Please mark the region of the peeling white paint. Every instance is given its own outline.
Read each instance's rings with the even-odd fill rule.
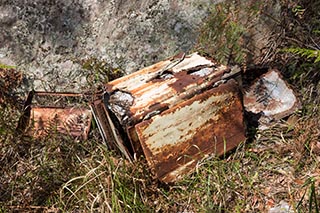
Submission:
[[[204,128],[208,121],[213,120],[218,120],[219,116],[215,114],[226,105],[222,104],[233,94],[223,94],[218,96],[212,96],[205,100],[192,102],[192,104],[181,108],[177,107],[173,112],[161,114],[153,117],[151,123],[141,132],[147,139],[145,142],[154,155],[162,152],[161,148],[167,145],[171,145],[173,146],[191,139],[196,132],[197,129],[201,127]],[[220,104],[217,104],[218,101]]]

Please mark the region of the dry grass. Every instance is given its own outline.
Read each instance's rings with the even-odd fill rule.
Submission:
[[[173,185],[163,185],[152,178],[149,170],[142,160],[133,165],[128,163],[120,157],[107,150],[104,145],[99,142],[99,138],[93,138],[89,141],[79,142],[57,137],[48,138],[38,141],[31,140],[27,141],[23,138],[14,138],[13,133],[8,131],[1,135],[1,202],[5,209],[9,211],[16,210],[54,212],[64,211],[71,212],[146,212],[150,211],[177,212],[265,212],[271,207],[283,200],[304,212],[309,209],[309,204],[312,199],[312,186],[316,188],[315,193],[319,199],[320,170],[319,147],[319,116],[310,118],[297,114],[298,119],[295,124],[284,122],[277,123],[269,130],[257,133],[255,142],[242,144],[237,150],[224,159],[212,158],[199,163],[196,172],[182,181]],[[2,111],[9,113],[1,119],[12,117],[17,111],[7,109]],[[4,127],[12,130],[15,125],[8,125]],[[2,120],[2,125],[9,120]],[[312,200],[313,210],[315,204]]]
[[[5,100],[5,104],[0,105],[0,212],[266,212],[284,200],[295,212],[319,212],[320,194],[320,82],[319,65],[296,56],[284,54],[277,59],[282,72],[294,86],[302,102],[302,109],[288,118],[275,123],[267,130],[255,132],[250,141],[242,144],[234,151],[223,158],[212,157],[199,163],[194,173],[178,183],[166,186],[154,179],[143,158],[132,165],[105,147],[96,131],[91,132],[89,140],[80,142],[67,137],[54,134],[38,140],[16,134],[15,129],[20,111],[14,96],[1,92],[1,100]],[[10,79],[0,86],[1,91],[15,92]],[[7,71],[13,68],[1,68],[1,77]],[[295,37],[296,41],[303,33]],[[10,90],[5,89],[9,84]],[[304,29],[302,24],[299,28]]]

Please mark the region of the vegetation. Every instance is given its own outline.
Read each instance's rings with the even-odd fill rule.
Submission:
[[[320,50],[316,50],[304,48],[289,48],[285,49],[285,51],[290,52],[295,54],[300,55],[303,57],[305,57],[309,59],[310,58],[315,58],[314,63],[320,62]]]
[[[230,1],[223,4],[219,4],[212,7],[210,15],[207,21],[203,27],[202,27],[197,48],[201,53],[207,54],[214,57],[220,62],[224,64],[228,64],[233,63],[242,64],[245,60],[246,51],[244,47],[244,43],[243,36],[246,32],[244,24],[239,21],[240,17],[240,11],[245,10],[242,6],[238,8],[239,4],[235,4],[235,2]]]
[[[4,106],[11,103],[16,99],[13,94],[15,89],[17,88],[22,81],[22,73],[18,71],[12,66],[8,66],[0,63],[0,105]]]
[[[320,39],[318,35],[320,28],[320,4],[317,0],[301,1],[281,1],[282,17],[276,22],[279,27],[273,35],[274,39],[270,44],[270,51],[266,50],[258,57],[263,58],[273,52],[272,61],[259,60],[266,66],[277,66],[295,88],[302,103],[302,109],[284,120],[276,122],[268,129],[263,131],[257,130],[253,138],[242,144],[236,150],[222,158],[212,157],[199,163],[194,173],[175,184],[165,185],[154,179],[143,158],[133,165],[106,148],[96,130],[92,131],[88,140],[81,142],[61,135],[53,134],[40,140],[16,134],[15,128],[22,109],[13,94],[23,79],[18,69],[1,65],[0,70],[0,184],[0,212],[13,212],[17,211],[32,212],[266,212],[283,201],[295,212],[319,212],[320,198],[320,75],[319,51]],[[252,62],[249,58],[250,51],[243,39],[249,29],[242,20],[242,16],[237,14],[239,2],[235,1],[213,6],[212,15],[202,30],[197,48],[210,56],[221,56],[221,62],[240,63],[244,66]],[[82,65],[90,69],[96,69],[99,74],[104,65],[92,58]],[[261,10],[253,4],[248,9],[252,8],[252,18],[262,14]]]
[[[88,59],[84,59],[79,62],[82,66],[82,68],[88,70],[87,81],[92,85],[99,83],[106,83],[120,77],[124,75],[124,72],[119,68],[115,68],[113,67],[108,63],[104,60],[101,60],[93,57]]]

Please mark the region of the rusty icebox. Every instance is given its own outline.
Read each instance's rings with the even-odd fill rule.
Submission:
[[[197,53],[186,55],[182,53],[173,57],[105,84],[103,90],[95,95],[91,107],[95,120],[104,140],[110,148],[120,150],[130,161],[143,154],[154,173],[162,182],[174,182],[193,170],[198,161],[210,155],[221,155],[234,148],[245,139],[245,130],[240,79],[240,71],[220,64],[209,58],[201,56]]]

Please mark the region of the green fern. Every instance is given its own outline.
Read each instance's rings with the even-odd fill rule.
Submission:
[[[283,51],[295,54],[300,55],[307,58],[315,58],[314,63],[320,62],[320,50],[316,50],[304,48],[298,48],[294,47],[292,48],[288,48]]]

